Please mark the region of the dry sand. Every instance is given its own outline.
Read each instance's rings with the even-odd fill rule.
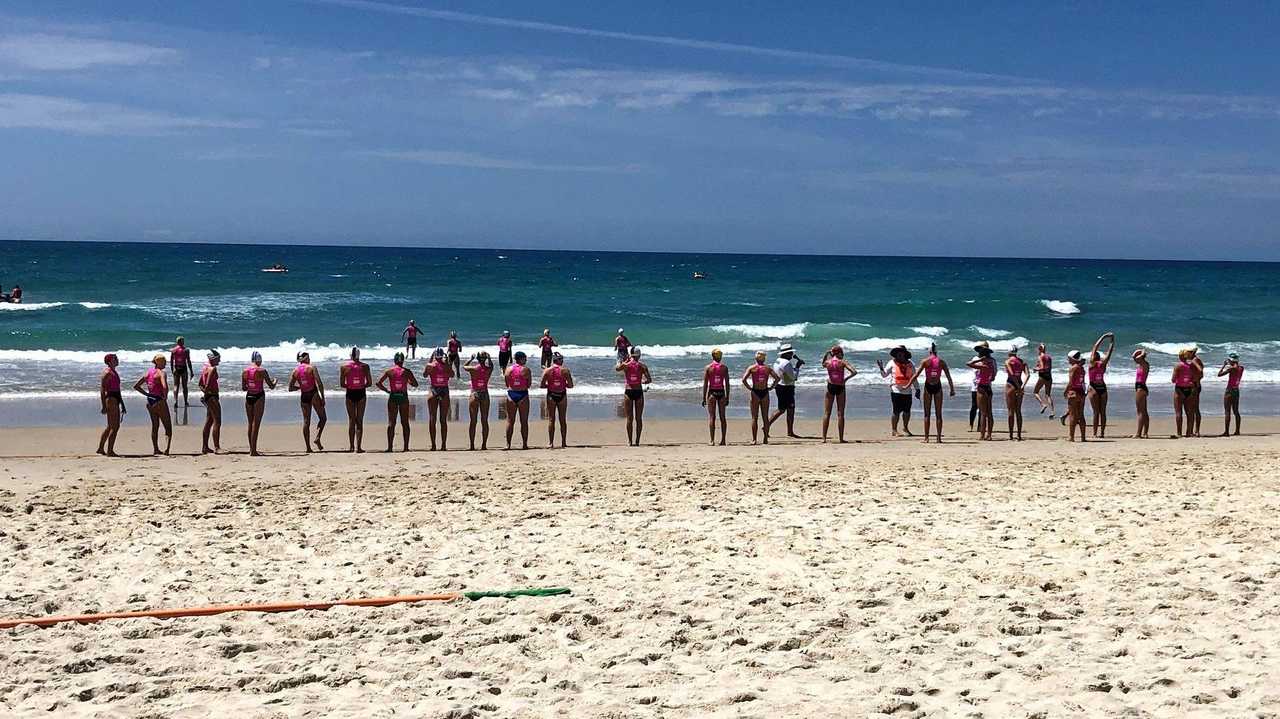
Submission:
[[[569,586],[572,596],[164,620],[142,619],[1,632],[0,713],[6,716],[696,717],[863,716],[1277,716],[1280,712],[1280,478],[1280,437],[1267,434],[1232,439],[1115,441],[1079,446],[1060,441],[1057,424],[1036,419],[1034,441],[976,443],[964,432],[942,447],[885,438],[885,422],[853,422],[851,436],[878,440],[835,447],[793,442],[767,447],[706,448],[701,422],[652,422],[649,448],[620,447],[620,423],[577,423],[570,440],[594,445],[565,451],[135,458],[70,456],[96,444],[92,430],[0,430],[0,616],[538,586]],[[271,426],[263,434],[266,449],[299,446],[295,427]],[[194,429],[181,429],[175,450],[198,447]],[[1280,432],[1277,421],[1249,419],[1251,432]],[[141,451],[146,437],[132,429],[121,450]],[[226,444],[244,447],[237,430]]]

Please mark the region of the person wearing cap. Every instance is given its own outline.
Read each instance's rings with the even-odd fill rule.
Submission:
[[[558,416],[562,450],[567,446],[567,426],[568,390],[574,388],[574,381],[570,370],[564,366],[564,356],[556,350],[552,357],[552,366],[543,371],[539,387],[546,390],[546,404],[548,419],[548,448],[555,448],[555,436]]]
[[[845,443],[845,422],[846,388],[847,381],[856,375],[857,371],[844,357],[843,348],[838,344],[833,346],[824,353],[821,364],[828,374],[826,393],[824,399],[824,411],[822,423],[822,441],[826,444],[833,405],[837,411],[838,442]]]
[[[1062,415],[1063,424],[1067,426],[1069,441],[1074,442],[1076,428],[1079,428],[1081,442],[1086,441],[1086,422],[1084,417],[1085,381],[1086,372],[1084,359],[1082,353],[1078,350],[1072,350],[1067,356],[1069,366],[1068,371],[1068,377],[1064,393],[1068,406],[1067,412]]]
[[[170,351],[169,363],[173,374],[173,380],[174,408],[178,406],[178,394],[181,389],[184,405],[189,407],[188,394],[188,378],[194,375],[193,367],[191,362],[190,351],[186,346],[184,337],[178,336],[175,341],[175,345]]]
[[[397,352],[393,359],[393,366],[384,370],[375,386],[387,394],[387,410],[388,420],[386,432],[387,436],[387,453],[392,452],[394,442],[396,421],[399,420],[402,429],[403,451],[408,451],[410,442],[410,419],[412,407],[408,392],[411,387],[416,388],[419,384],[411,369],[404,366],[406,355],[402,352]]]
[[[486,450],[489,433],[488,413],[490,408],[489,381],[495,366],[487,351],[480,351],[472,356],[462,368],[468,372],[470,383],[470,392],[468,400],[469,416],[469,445],[471,450],[475,450],[475,438],[477,422],[481,423],[482,433],[481,449]]]
[[[773,368],[766,363],[767,355],[763,350],[755,353],[755,362],[747,367],[741,379],[742,385],[750,391],[750,407],[752,422],[752,444],[757,444],[762,418],[763,420],[763,443],[768,445],[769,435],[768,427],[769,407],[769,392],[772,387],[771,381],[775,384],[780,378]]]
[[[257,350],[251,353],[251,364],[242,371],[242,389],[245,393],[247,424],[247,432],[251,456],[260,456],[258,449],[258,440],[266,404],[265,391],[276,387],[276,382],[262,365],[262,356]]]
[[[645,403],[645,386],[651,383],[652,379],[647,365],[641,361],[641,349],[633,344],[629,349],[629,360],[615,364],[615,371],[624,374],[624,396],[623,401],[626,418],[627,435],[630,446],[639,446],[643,429],[643,415]]]
[[[1137,426],[1136,427],[1135,438],[1149,438],[1150,419],[1148,409],[1149,389],[1147,383],[1150,367],[1145,349],[1136,349],[1132,355],[1133,361],[1137,366],[1134,385],[1134,391]]]
[[[314,440],[317,449],[323,451],[322,433],[327,421],[323,380],[319,373],[312,364],[309,353],[303,350],[296,355],[298,364],[290,375],[288,383],[288,392],[299,391],[303,421],[302,430],[306,452],[311,453],[312,440],[310,434],[311,416],[314,410],[318,420],[317,429]]]
[[[993,353],[988,342],[984,341],[973,347],[977,356],[966,365],[974,371],[974,390],[978,413],[978,424],[979,440],[988,441],[993,438],[992,383],[997,373],[996,364],[992,357]]]
[[[1189,363],[1192,369],[1193,388],[1190,405],[1192,423],[1191,436],[1197,437],[1201,436],[1202,413],[1201,408],[1202,383],[1205,370],[1204,361],[1198,356],[1198,347],[1194,346],[1188,348]]]
[[[1041,404],[1041,414],[1048,410],[1050,419],[1055,418],[1056,410],[1052,394],[1053,379],[1052,374],[1053,358],[1047,351],[1045,343],[1039,343],[1037,350],[1037,360],[1034,370],[1037,376],[1037,381],[1032,393]]]
[[[416,321],[411,319],[402,332],[402,339],[405,343],[405,352],[409,358],[416,359],[416,350],[418,342],[418,337],[422,332],[420,328],[416,325]]]
[[[364,453],[362,446],[363,421],[367,403],[367,390],[373,383],[369,365],[360,361],[360,348],[352,347],[350,353],[350,360],[339,367],[339,386],[345,390],[345,403],[348,419],[349,452]]]
[[[905,345],[899,345],[890,350],[891,367],[887,369],[882,360],[877,359],[877,366],[882,378],[890,378],[891,415],[891,435],[895,437],[899,436],[898,428],[900,417],[903,431],[908,436],[914,436],[909,429],[909,425],[914,396],[920,399],[920,391],[918,380],[914,379],[916,373],[914,365],[910,360],[912,355]]]
[[[428,424],[430,439],[430,451],[436,451],[437,424],[439,429],[441,451],[447,450],[448,417],[450,412],[450,381],[453,376],[452,364],[443,348],[437,347],[433,352],[430,359],[425,366],[423,376],[429,380],[429,393],[427,398]]]
[[[619,328],[614,341],[614,347],[618,362],[626,361],[630,347],[632,343],[626,335],[623,328]]]
[[[1225,424],[1222,436],[1227,436],[1231,434],[1231,424],[1233,415],[1235,420],[1235,435],[1239,436],[1241,419],[1239,408],[1241,379],[1245,369],[1239,361],[1238,353],[1231,352],[1228,356],[1219,370],[1217,377],[1227,376],[1227,384],[1224,394],[1224,416]]]
[[[1088,396],[1093,414],[1093,437],[1104,438],[1107,422],[1108,393],[1105,376],[1115,345],[1115,333],[1108,332],[1100,336],[1091,349],[1087,366],[1087,377],[1089,385]],[[1106,352],[1100,352],[1103,342],[1109,342]]]
[[[726,411],[730,393],[729,370],[722,362],[723,352],[718,347],[711,351],[711,362],[704,368],[702,405],[708,409],[710,444],[715,445],[717,417],[719,421],[720,445],[725,445],[727,428]]]
[[[461,377],[462,370],[460,357],[463,347],[456,331],[450,331],[446,345],[447,351],[447,359],[451,369],[451,377]]]
[[[553,348],[557,347],[558,343],[551,334],[549,329],[544,329],[543,333],[539,341],[539,345],[541,352],[541,367],[545,369],[551,366],[552,360]]]
[[[1175,420],[1176,432],[1179,437],[1188,437],[1192,435],[1193,423],[1191,405],[1194,392],[1194,368],[1191,362],[1192,353],[1188,350],[1184,349],[1178,352],[1178,361],[1173,367],[1171,381],[1174,385],[1173,400],[1173,409]]]
[[[172,431],[172,422],[169,408],[167,404],[168,386],[165,370],[166,360],[164,354],[158,353],[152,359],[153,365],[142,378],[140,378],[132,388],[145,396],[151,423],[151,435],[154,455],[162,454],[158,445],[159,428],[163,426],[166,437],[166,447],[163,454],[168,455],[171,447]]]
[[[796,385],[799,371],[806,362],[797,356],[791,344],[785,343],[779,346],[778,356],[773,365],[774,372],[779,378],[773,387],[777,402],[777,409],[765,422],[766,437],[773,423],[785,414],[787,418],[787,437],[799,438],[794,429],[795,411],[796,407],[795,398]]]
[[[518,417],[521,426],[522,450],[528,450],[528,432],[529,392],[532,382],[532,371],[527,365],[527,355],[522,350],[514,353],[514,363],[504,373],[504,378],[507,389],[507,399],[506,408],[507,414],[506,449],[510,450],[516,422]]]
[[[931,343],[928,352],[911,378],[914,384],[923,373],[925,377],[923,399],[924,443],[929,443],[931,410],[936,421],[936,439],[939,444],[942,440],[943,411],[942,377],[946,378],[949,390],[949,396],[955,397],[955,387],[947,364],[938,354],[936,343]]]
[[[1009,440],[1014,440],[1015,425],[1017,433],[1016,440],[1022,441],[1023,420],[1022,409],[1022,404],[1025,392],[1025,385],[1030,377],[1030,370],[1028,364],[1020,358],[1016,347],[1010,347],[1004,367],[1007,376],[1005,390],[1005,396],[1008,420]]]
[[[497,341],[497,349],[499,370],[504,373],[511,362],[512,340],[510,330],[504,330],[501,334]]]
[[[101,412],[106,418],[107,425],[100,437],[97,453],[113,457],[118,456],[114,449],[121,423],[121,417],[125,410],[122,396],[120,379],[117,369],[119,362],[116,354],[110,353],[104,356],[105,367],[100,378],[100,388]]]
[[[201,402],[206,408],[206,418],[202,432],[202,454],[215,453],[221,452],[220,441],[220,432],[222,421],[219,388],[218,366],[220,362],[220,355],[216,350],[212,350],[207,353],[207,360],[198,379],[198,386],[202,393]],[[214,440],[213,445],[210,449],[210,439]]]

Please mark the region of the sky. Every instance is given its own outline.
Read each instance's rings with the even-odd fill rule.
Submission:
[[[1280,59],[1270,33],[1280,25],[1280,3],[1054,2],[915,3],[563,0],[553,3],[427,0],[221,0],[214,2],[4,0],[0,10],[0,239],[93,240],[916,255],[1280,260]]]

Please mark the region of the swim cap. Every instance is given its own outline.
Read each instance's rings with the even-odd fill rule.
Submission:
[[[212,362],[220,359],[220,353],[216,350],[210,350],[207,354],[207,359]]]
[[[831,355],[838,357],[843,357],[843,348],[839,345],[835,345],[830,349]]]
[[[487,362],[489,359],[489,353],[482,350],[476,354],[476,358],[482,362]]]
[[[618,332],[619,335],[624,334],[624,330],[623,328],[619,328],[617,332]]]
[[[104,355],[103,360],[105,364],[109,365],[112,361],[117,359],[116,353],[108,353]]]
[[[1080,350],[1073,350],[1068,353],[1068,359],[1074,362],[1079,362],[1082,358],[1082,354]]]
[[[352,360],[358,360],[360,356],[360,350],[356,346],[351,348],[350,356]]]
[[[554,352],[552,358],[553,362],[556,364],[562,364],[564,359],[563,355],[559,352]]]
[[[261,363],[262,359],[262,354],[258,351],[253,351],[251,355],[251,362],[255,364]]]
[[[641,351],[639,347],[640,346],[632,345],[629,350],[631,357],[637,357],[641,356]]]
[[[296,353],[295,359],[296,361],[301,362],[306,353],[304,351],[300,351]]]
[[[545,335],[549,335],[550,330],[548,329],[544,329],[543,334]]]
[[[177,338],[176,336],[176,341],[178,344],[182,344],[185,342],[185,338],[182,336],[178,336]]]
[[[1239,356],[1237,353],[1233,352],[1228,354],[1228,360],[1235,361],[1239,360]]]
[[[402,352],[396,352],[393,359],[394,363],[398,365],[403,364],[406,355]]]
[[[152,361],[153,363],[160,362],[162,363],[166,361],[165,355],[157,353],[159,354],[154,355]]]
[[[721,349],[716,348],[711,351],[711,356],[715,361],[719,361],[723,357],[723,353]]]
[[[514,355],[515,361],[519,364],[523,364],[527,359],[527,355],[522,351],[517,351]]]
[[[762,362],[766,359],[767,355],[764,351],[757,351],[755,354],[755,358],[757,362]]]
[[[432,357],[436,358],[443,357],[445,353],[443,349],[438,347],[434,349]]]
[[[1141,349],[1136,349],[1132,354],[1132,358],[1136,360],[1137,359],[1145,355],[1145,351]]]
[[[510,331],[508,330],[504,330],[502,334],[504,335],[502,336],[510,336]]]

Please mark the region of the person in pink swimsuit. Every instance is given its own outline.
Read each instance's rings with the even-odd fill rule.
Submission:
[[[1105,376],[1115,345],[1115,333],[1108,332],[1099,337],[1091,349],[1087,370],[1087,376],[1089,385],[1088,396],[1093,414],[1093,437],[1098,438],[1105,438],[1107,419],[1108,392]],[[1104,342],[1109,343],[1105,354],[1099,351]]]
[[[260,456],[258,449],[258,440],[266,406],[265,391],[276,388],[276,381],[262,365],[262,357],[259,351],[253,351],[251,355],[251,363],[242,371],[241,380],[242,389],[245,393],[248,438],[251,456]]]
[[[1171,381],[1174,385],[1173,406],[1177,435],[1181,437],[1190,437],[1193,430],[1192,410],[1191,406],[1195,380],[1190,351],[1183,349],[1178,354],[1178,361],[1173,367]]]
[[[824,353],[821,364],[828,374],[826,395],[824,401],[824,414],[822,424],[822,442],[826,444],[833,404],[837,411],[838,443],[845,443],[845,423],[846,389],[847,380],[857,375],[857,370],[844,359],[844,352],[841,346],[835,345]]]
[[[1038,378],[1032,392],[1041,405],[1041,414],[1048,410],[1050,419],[1054,418],[1056,414],[1052,392],[1053,379],[1052,374],[1053,358],[1047,351],[1046,344],[1042,343],[1038,345],[1036,364],[1034,370]]]
[[[1149,438],[1150,419],[1148,408],[1149,389],[1147,384],[1150,368],[1146,351],[1141,348],[1133,352],[1132,357],[1136,367],[1134,387],[1136,418],[1137,425],[1134,438]]]
[[[1030,377],[1030,369],[1026,362],[1019,357],[1017,347],[1008,349],[1008,355],[1004,367],[1007,376],[1005,390],[1005,396],[1008,419],[1008,430],[1010,440],[1014,440],[1015,424],[1017,433],[1016,440],[1022,441],[1023,420],[1022,405],[1025,392],[1025,385]]]
[[[311,363],[309,353],[302,351],[297,356],[298,364],[290,375],[288,387],[288,391],[299,391],[303,420],[302,433],[307,454],[312,452],[310,430],[312,411],[317,415],[318,422],[314,442],[317,449],[323,451],[322,433],[327,421],[323,381],[315,367]]]
[[[206,418],[202,432],[202,454],[215,453],[221,452],[220,441],[220,430],[222,421],[219,388],[219,380],[218,367],[220,363],[220,355],[216,350],[212,350],[207,353],[207,362],[203,368],[198,379],[198,386],[202,393],[201,402],[206,406]],[[212,449],[210,447],[210,438],[214,441]]]
[[[501,372],[505,373],[507,367],[511,362],[513,341],[509,330],[504,330],[499,338],[497,342],[498,356],[498,365]]]
[[[552,366],[543,371],[539,387],[547,390],[546,401],[549,420],[548,430],[549,448],[555,448],[555,434],[558,416],[562,449],[566,447],[567,437],[567,410],[568,404],[567,391],[574,386],[574,381],[569,369],[564,366],[564,356],[558,351],[552,355]]]
[[[408,324],[402,332],[402,339],[405,343],[405,351],[410,358],[416,358],[416,350],[418,343],[418,337],[422,334],[422,330],[417,326],[415,320],[410,320]]]
[[[125,411],[121,390],[121,383],[117,369],[119,362],[116,354],[110,353],[104,356],[105,368],[100,377],[100,389],[101,413],[106,417],[107,425],[100,437],[97,453],[113,457],[118,456],[114,449],[117,436],[120,428],[122,415]]]
[[[752,444],[757,444],[761,418],[765,419],[763,442],[768,445],[769,434],[767,420],[769,413],[770,391],[780,378],[770,365],[766,364],[766,352],[758,351],[755,355],[755,362],[746,368],[740,382],[750,393],[750,407],[752,419]]]
[[[404,367],[405,358],[404,352],[397,352],[393,358],[394,365],[383,372],[376,384],[376,388],[388,394],[387,407],[388,422],[387,427],[387,454],[392,451],[395,434],[396,419],[400,420],[403,438],[403,450],[408,452],[410,440],[410,420],[412,407],[409,396],[409,387],[417,388],[419,384],[411,369]]]
[[[1191,367],[1193,382],[1193,390],[1189,402],[1193,427],[1189,432],[1190,436],[1201,437],[1202,412],[1201,407],[1202,385],[1205,368],[1204,361],[1198,356],[1198,347],[1192,346],[1188,351],[1188,361]]]
[[[1079,428],[1081,442],[1086,441],[1086,422],[1084,416],[1084,400],[1086,395],[1085,382],[1086,373],[1085,364],[1082,353],[1078,350],[1073,350],[1068,355],[1069,370],[1067,383],[1064,393],[1068,406],[1068,410],[1066,414],[1069,436],[1069,441],[1074,442],[1076,428]]]
[[[639,446],[643,427],[643,415],[645,403],[645,386],[652,382],[649,368],[641,360],[641,349],[633,344],[629,349],[629,360],[615,364],[615,371],[624,374],[624,397],[623,402],[626,415],[626,426],[629,446]]]
[[[166,447],[163,454],[169,455],[172,437],[172,420],[167,402],[168,386],[165,372],[166,360],[164,354],[156,354],[153,358],[153,366],[132,388],[146,397],[147,406],[151,421],[151,433],[154,455],[162,454],[158,443],[159,427],[164,427],[166,438]]]
[[[457,331],[450,331],[446,347],[447,349],[447,359],[454,377],[461,377],[461,363],[460,356],[463,349],[463,345],[458,336]]]
[[[428,414],[428,424],[430,439],[430,451],[436,451],[437,424],[439,429],[441,451],[447,450],[448,419],[451,407],[449,385],[453,372],[452,366],[443,348],[436,348],[424,369],[424,376],[429,379],[430,387],[427,400]]]
[[[729,370],[722,362],[723,352],[717,348],[711,351],[712,362],[705,366],[702,396],[702,405],[708,409],[710,444],[715,445],[717,416],[719,420],[720,438],[720,445],[725,446],[727,429],[726,410],[729,399]]]
[[[1218,372],[1218,377],[1227,376],[1227,384],[1224,394],[1224,416],[1225,424],[1222,436],[1227,436],[1231,434],[1231,424],[1233,415],[1235,420],[1235,435],[1240,435],[1240,428],[1241,418],[1239,408],[1241,380],[1245,369],[1240,363],[1238,354],[1233,352],[1229,354]]]
[[[181,390],[184,406],[189,406],[188,395],[188,378],[194,376],[194,371],[190,355],[190,351],[185,345],[185,337],[179,336],[175,340],[176,344],[170,351],[170,364],[173,376],[174,407],[177,407],[179,390]]]
[[[541,365],[544,369],[551,366],[553,348],[557,347],[558,343],[551,334],[549,329],[544,329],[542,336],[539,340],[539,345],[541,352]]]
[[[984,341],[973,347],[977,356],[966,365],[975,371],[975,387],[978,415],[977,427],[980,441],[990,441],[993,437],[993,427],[994,423],[992,405],[993,392],[992,385],[997,373],[996,363],[992,356],[993,352],[990,347],[988,342]]]
[[[489,382],[494,369],[494,364],[487,351],[482,351],[473,355],[462,368],[468,372],[470,381],[470,394],[468,402],[469,412],[469,433],[470,449],[475,451],[475,438],[477,422],[481,423],[482,433],[481,450],[487,449],[487,442],[489,435],[489,427],[488,416],[490,408]]]
[[[528,431],[529,393],[532,383],[531,369],[527,365],[527,356],[522,350],[514,353],[514,364],[510,365],[504,373],[504,378],[507,389],[507,397],[506,410],[507,414],[506,449],[510,450],[516,422],[518,418],[521,428],[522,450],[528,450]]]
[[[367,389],[373,384],[370,366],[360,360],[360,349],[353,347],[350,353],[350,361],[340,366],[339,377],[339,386],[345,390],[345,402],[348,420],[349,452],[362,453],[363,422],[367,401]]]
[[[955,387],[946,362],[938,356],[936,343],[931,343],[928,356],[921,362],[912,378],[913,383],[923,375],[925,380],[923,385],[924,425],[924,444],[929,442],[931,408],[936,422],[936,441],[942,443],[942,430],[943,420],[942,410],[943,400],[941,380],[945,376],[949,389],[950,396],[955,397]]]

